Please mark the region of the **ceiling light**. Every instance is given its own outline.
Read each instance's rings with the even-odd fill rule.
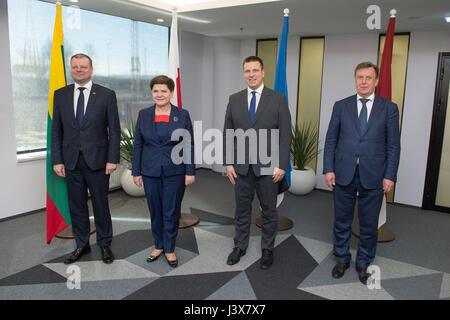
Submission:
[[[74,3],[78,3],[78,0],[70,0],[70,2]]]
[[[158,18],[157,21],[158,22],[162,23],[163,21],[164,23],[164,19],[160,18]]]
[[[449,23],[450,23],[450,16],[446,16],[448,17],[445,17],[446,22]]]

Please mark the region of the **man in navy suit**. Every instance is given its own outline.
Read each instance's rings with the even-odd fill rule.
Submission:
[[[58,175],[67,179],[67,188],[70,212],[77,248],[64,262],[68,264],[76,261],[82,256],[90,251],[89,239],[90,233],[90,225],[88,207],[88,187],[90,191],[94,214],[97,236],[97,244],[101,247],[102,259],[105,263],[112,263],[114,259],[110,246],[112,239],[112,225],[108,202],[109,178],[111,173],[116,170],[120,155],[120,124],[118,114],[116,95],[114,91],[93,83],[91,79],[93,71],[91,58],[83,54],[76,54],[71,59],[71,75],[75,83],[55,91],[54,96],[53,119],[51,137],[51,158],[54,170]]]
[[[355,81],[357,94],[336,102],[334,106],[325,141],[323,173],[325,174],[325,182],[333,191],[335,219],[333,237],[334,247],[333,252],[339,261],[332,271],[333,278],[341,278],[350,265],[351,257],[349,250],[352,224],[356,199],[358,193],[359,208],[360,238],[356,259],[356,269],[360,281],[365,285],[370,276],[367,272],[367,267],[375,258],[378,230],[378,220],[384,194],[392,190],[396,179],[400,153],[399,116],[397,105],[388,100],[374,94],[378,81],[378,67],[369,62],[362,62],[355,68]]]

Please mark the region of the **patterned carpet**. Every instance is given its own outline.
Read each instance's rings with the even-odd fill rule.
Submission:
[[[102,263],[99,248],[93,244],[91,252],[69,267],[63,263],[65,255],[4,278],[0,280],[0,299],[81,300],[117,300],[121,299],[142,300],[305,300],[328,299],[386,300],[401,299],[450,299],[450,274],[380,257],[374,262],[382,271],[381,287],[370,289],[360,283],[352,265],[343,278],[336,280],[329,275],[335,262],[331,244],[294,234],[282,233],[277,237],[274,266],[267,270],[261,270],[258,263],[261,257],[259,228],[252,226],[252,235],[247,253],[235,266],[227,266],[226,260],[233,243],[232,239],[234,230],[232,219],[195,209],[191,209],[202,221],[196,226],[179,231],[176,252],[180,265],[176,268],[171,268],[163,257],[152,263],[147,263],[146,258],[153,248],[153,240],[149,230],[131,230],[115,236],[112,248],[117,260],[112,265]],[[76,273],[80,275],[78,289],[75,280]]]
[[[64,258],[74,249],[72,240],[55,239],[50,246],[45,245],[45,213],[41,212],[0,222],[0,257],[2,268],[0,272],[0,300],[134,300],[260,301],[335,300],[450,300],[450,268],[448,252],[448,231],[450,215],[425,212],[417,208],[389,205],[390,223],[398,238],[389,244],[379,244],[376,259],[373,264],[376,278],[381,280],[371,284],[370,288],[360,283],[353,263],[342,279],[331,278],[331,270],[336,261],[332,254],[331,234],[332,216],[329,211],[332,205],[330,192],[316,191],[304,198],[287,194],[278,212],[294,220],[294,228],[278,233],[274,255],[274,264],[267,270],[260,270],[260,229],[252,224],[250,243],[246,254],[237,265],[230,266],[225,263],[233,245],[234,226],[232,215],[232,189],[221,176],[204,170],[197,175],[204,182],[187,190],[182,209],[199,216],[200,224],[186,229],[180,229],[175,250],[179,263],[178,268],[171,268],[163,256],[153,263],[147,263],[146,259],[153,248],[153,244],[145,198],[130,198],[121,191],[111,193],[110,200],[115,234],[112,246],[116,259],[110,266],[102,262],[99,248],[95,243],[95,236],[91,237],[92,251],[70,266],[63,264]],[[351,253],[354,258],[357,240],[352,238]],[[207,191],[213,186],[219,190]]]

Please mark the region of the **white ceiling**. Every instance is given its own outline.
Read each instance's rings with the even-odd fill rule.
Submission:
[[[376,32],[385,32],[389,18],[389,13],[394,7],[397,11],[395,32],[403,32],[433,30],[446,30],[450,32],[450,23],[445,23],[444,16],[450,16],[450,0],[298,0],[281,0],[221,8],[204,9],[179,13],[178,28],[182,30],[213,36],[238,39],[251,38],[268,38],[280,36],[281,31],[284,8],[290,8],[289,35],[314,36],[333,34]],[[162,25],[170,26],[171,18],[170,11],[147,6],[139,3],[152,0],[77,0],[80,8]],[[372,15],[365,12],[369,5],[377,5],[381,10],[381,30],[369,30],[366,25],[366,21]],[[71,5],[70,0],[59,0],[64,5]],[[164,18],[164,23],[156,22],[157,18]],[[57,0],[41,0],[53,3]],[[239,2],[235,0],[226,0],[230,2]],[[219,0],[218,3],[226,1]]]

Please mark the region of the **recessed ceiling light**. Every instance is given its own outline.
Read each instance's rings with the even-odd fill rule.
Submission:
[[[159,18],[158,17],[157,22],[162,22],[160,23],[164,22],[164,19],[160,18]]]
[[[449,23],[450,23],[450,16],[446,16],[448,17],[445,17],[446,22]]]
[[[74,3],[78,3],[78,0],[70,0],[70,2]]]

